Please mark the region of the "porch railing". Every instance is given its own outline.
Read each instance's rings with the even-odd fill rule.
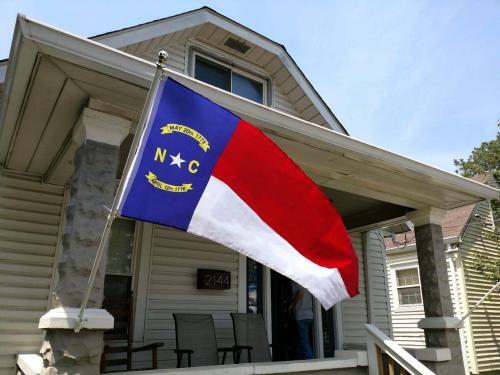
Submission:
[[[377,328],[373,325],[367,323],[365,326],[367,334],[367,346],[369,370],[369,375],[436,375],[393,340],[392,340]]]

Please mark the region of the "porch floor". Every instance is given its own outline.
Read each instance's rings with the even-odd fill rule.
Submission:
[[[141,375],[170,375],[201,374],[205,375],[218,374],[244,375],[265,374],[315,374],[319,375],[334,374],[338,375],[342,374],[363,375],[368,374],[368,367],[358,365],[358,360],[353,359],[326,359],[278,362],[270,362],[250,364],[225,365],[198,367],[175,369],[160,369],[134,372],[134,374]],[[129,375],[130,373],[123,372],[114,374],[121,375]]]

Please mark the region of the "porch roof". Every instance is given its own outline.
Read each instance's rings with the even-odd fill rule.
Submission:
[[[16,25],[6,78],[4,101],[0,110],[0,162],[4,168],[25,172],[49,182],[62,184],[70,171],[71,145],[67,142],[72,130],[68,125],[90,98],[97,99],[115,109],[122,111],[122,115],[134,119],[141,111],[147,90],[156,69],[154,64],[97,42],[70,34],[19,15]],[[383,219],[400,218],[408,211],[428,206],[449,209],[488,199],[498,199],[500,191],[377,147],[331,130],[250,101],[167,69],[168,75],[259,127],[277,143],[327,192],[334,192],[330,195],[337,206],[348,203],[351,207],[360,206],[350,214],[367,216],[374,211],[393,209],[394,214]],[[26,120],[28,106],[33,111],[39,110],[47,96],[39,94],[47,92],[59,73],[61,82],[72,82],[83,94],[61,106],[60,121],[53,121],[57,109],[56,104],[65,94],[62,88],[52,104],[47,104],[51,108],[45,121],[37,123],[40,116],[33,112]],[[53,171],[65,167],[67,172],[59,171],[56,179]],[[58,133],[60,144],[51,143]],[[40,71],[45,67],[45,82]],[[33,159],[41,161],[33,167]],[[31,95],[38,89],[38,95]]]

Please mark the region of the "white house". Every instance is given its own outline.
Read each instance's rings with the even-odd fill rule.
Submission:
[[[467,315],[472,307],[495,285],[496,281],[488,277],[488,272],[482,272],[476,263],[482,258],[484,264],[500,258],[500,248],[493,238],[494,225],[490,202],[481,202],[447,211],[442,223],[443,228],[447,271],[453,305],[454,317],[461,318]],[[392,236],[386,231],[387,236],[385,240],[387,263],[388,282],[391,305],[392,332],[394,340],[404,347],[413,349],[425,347],[424,331],[418,327],[418,321],[425,316],[422,297],[414,232],[407,232]],[[461,338],[464,349],[463,353],[467,369],[474,374],[500,370],[500,343],[497,339],[500,335],[500,294],[497,292],[471,312],[470,317],[464,321]],[[485,176],[478,176],[477,181],[486,183]]]
[[[200,9],[90,38],[79,37],[23,16],[17,18],[10,55],[0,66],[0,299],[0,374],[13,374],[17,353],[42,353],[44,372],[66,370],[98,373],[104,333],[90,317],[87,328],[76,334],[70,327],[54,326],[56,308],[79,308],[106,214],[105,205],[110,205],[153,74],[158,50],[168,50],[165,73],[259,127],[289,155],[324,190],[338,210],[350,233],[360,262],[360,295],[324,312],[317,303],[312,337],[317,359],[301,364],[234,365],[242,373],[262,373],[334,371],[357,373],[378,372],[376,346],[409,371],[420,366],[382,338],[391,332],[383,238],[372,230],[412,219],[416,225],[418,251],[438,255],[442,240],[440,221],[445,210],[499,197],[499,191],[351,138],[283,46],[208,8]],[[111,283],[113,275],[122,277],[134,292],[133,345],[164,342],[157,355],[160,369],[175,368],[175,329],[172,317],[173,312],[210,313],[214,317],[218,343],[233,346],[233,334],[229,313],[259,311],[265,319],[269,340],[276,344],[289,340],[283,325],[283,305],[290,288],[287,279],[226,248],[188,234],[145,223],[120,220],[114,224],[114,235],[92,292],[89,307],[100,308],[106,287],[120,293]],[[423,293],[423,303],[432,312],[422,323],[431,345],[416,356],[437,373],[463,372],[461,349],[450,313],[449,288],[441,282],[444,257],[430,257],[420,266],[440,289],[440,293]],[[196,275],[199,268],[225,270],[231,273],[230,290],[204,290],[196,288]],[[150,365],[151,357],[143,353],[135,353],[132,360],[134,368]],[[40,317],[50,309],[46,319],[39,324]],[[423,291],[432,289],[423,283]]]

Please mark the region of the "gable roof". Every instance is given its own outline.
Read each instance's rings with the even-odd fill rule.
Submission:
[[[250,42],[263,48],[276,55],[294,78],[328,124],[332,129],[348,135],[347,131],[307,78],[283,45],[272,40],[208,7],[205,6],[201,8],[129,27],[93,36],[91,39],[115,48],[122,48],[129,45],[177,31],[198,26],[204,23],[211,23],[228,31]]]
[[[442,222],[443,238],[452,238],[461,236],[465,230],[476,205],[476,203],[464,206],[448,210],[447,210]],[[408,231],[408,232],[396,234],[394,240],[391,238],[385,238],[384,240],[386,249],[401,248],[416,244],[415,235],[415,231]],[[489,176],[485,175],[479,175],[477,176],[469,177],[469,179],[483,184],[487,184],[489,180]]]

